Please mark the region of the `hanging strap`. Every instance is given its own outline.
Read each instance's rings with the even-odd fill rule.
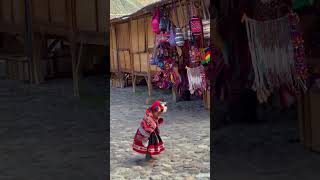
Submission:
[[[172,0],[173,8],[176,18],[178,27],[180,28],[179,18],[178,15],[176,7],[176,3],[175,0]]]
[[[210,18],[210,14],[209,10],[206,6],[204,0],[200,0],[201,5],[203,12],[203,13],[205,20],[211,19]]]
[[[186,24],[185,20],[186,22],[186,17],[183,6],[182,5],[181,0],[179,0],[179,5],[182,12],[183,19],[183,23],[181,28],[183,29],[183,26],[187,25]]]

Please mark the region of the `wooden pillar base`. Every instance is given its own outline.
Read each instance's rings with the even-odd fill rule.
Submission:
[[[172,94],[173,102],[176,103],[177,101],[176,91],[177,91],[175,87],[172,87]]]
[[[148,96],[146,104],[151,104],[153,100],[152,99],[152,88],[151,75],[149,72],[147,76],[145,76],[146,81],[147,79],[148,92]]]
[[[120,88],[124,88],[125,87],[124,74],[122,73],[120,73],[118,79],[119,77],[120,84]]]
[[[132,75],[132,81],[133,93],[137,92],[136,91],[136,82],[137,76],[136,75]]]

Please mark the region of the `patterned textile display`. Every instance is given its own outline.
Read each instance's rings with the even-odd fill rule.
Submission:
[[[200,66],[193,68],[186,67],[187,71],[189,86],[189,90],[191,94],[197,93],[200,95],[204,94],[203,93],[207,88],[206,78],[204,68],[201,64]]]
[[[158,72],[155,75],[153,79],[153,81],[156,85],[157,86],[162,89],[168,89],[173,87],[177,87],[180,84],[181,80],[180,78],[173,69],[169,68],[171,69],[166,70],[162,70]]]
[[[295,72],[294,54],[294,50],[291,42],[289,21],[288,16],[285,16],[274,20],[264,21],[257,21],[246,17],[246,25],[247,33],[253,68],[255,75],[255,79],[253,84],[253,88],[257,93],[257,98],[261,103],[266,102],[274,89],[277,88],[284,84],[292,90],[297,82],[297,75]]]
[[[163,119],[161,118],[155,118],[152,113],[151,107],[147,109],[143,119],[142,120],[138,129],[137,130],[133,140],[132,149],[137,152],[143,154],[157,155],[166,149],[165,148],[162,139],[160,138],[159,131],[159,126],[163,123]],[[161,108],[161,104],[160,106],[156,106]]]
[[[296,71],[298,78],[299,84],[297,85],[300,86],[303,91],[305,91],[307,90],[306,83],[307,80],[309,75],[307,66],[305,62],[305,58],[304,41],[302,35],[299,31],[298,29],[299,19],[298,15],[295,13],[291,12],[289,15],[289,20],[291,28],[291,34],[292,42],[294,49],[294,57],[295,61]],[[297,89],[301,89],[298,87],[297,87]]]

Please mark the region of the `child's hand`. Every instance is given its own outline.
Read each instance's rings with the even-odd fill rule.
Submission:
[[[163,118],[159,118],[158,123],[161,124],[164,122]]]

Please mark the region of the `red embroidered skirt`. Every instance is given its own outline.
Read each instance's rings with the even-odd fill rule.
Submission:
[[[165,150],[163,142],[160,136],[160,135],[155,132],[153,132],[151,133],[149,138],[148,139],[148,145],[146,146],[143,145],[141,136],[142,136],[138,129],[137,132],[135,136],[134,141],[132,146],[133,150],[139,153],[144,154],[157,155],[161,153],[161,152]]]

